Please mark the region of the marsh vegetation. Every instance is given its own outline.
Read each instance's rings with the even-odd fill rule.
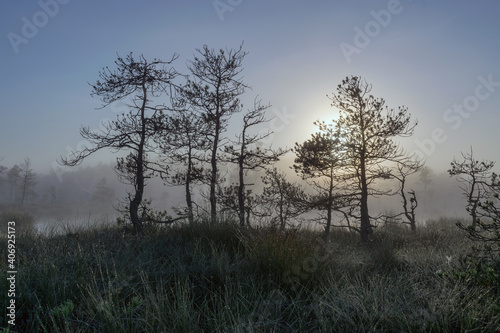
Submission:
[[[451,218],[430,221],[416,233],[401,225],[381,226],[370,243],[361,243],[358,233],[334,229],[325,240],[324,233],[303,229],[288,229],[283,232],[271,227],[241,229],[238,219],[214,222],[206,221],[173,225],[168,227],[146,226],[144,236],[136,236],[130,227],[113,226],[73,229],[65,235],[39,235],[28,231],[18,234],[17,327],[21,331],[73,332],[384,332],[496,331],[500,324],[499,281],[492,275],[482,274],[467,256],[473,243]],[[6,294],[7,282],[4,278],[0,285],[0,293]],[[2,252],[1,271],[8,271]],[[2,314],[0,326],[7,327],[7,320]],[[6,248],[6,238],[1,238],[1,250]],[[3,299],[2,308],[8,306]]]

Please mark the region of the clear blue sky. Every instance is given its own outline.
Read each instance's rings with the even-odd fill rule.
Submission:
[[[314,129],[312,122],[317,119],[327,119],[336,115],[327,98],[346,75],[361,75],[373,84],[373,95],[385,98],[389,107],[405,105],[419,122],[414,137],[405,140],[405,147],[412,151],[418,150],[436,172],[445,171],[453,157],[473,145],[478,158],[490,158],[500,163],[498,119],[500,110],[500,3],[494,1],[394,0],[372,1],[264,1],[260,0],[152,1],[127,0],[121,1],[88,1],[60,0],[22,1],[5,0],[0,3],[1,58],[0,67],[1,93],[0,154],[4,159],[0,164],[11,166],[29,156],[39,173],[49,173],[54,162],[69,149],[77,149],[80,142],[79,129],[81,125],[97,128],[102,119],[114,119],[116,109],[95,110],[100,101],[90,97],[90,88],[87,83],[96,81],[101,67],[112,66],[117,54],[124,55],[132,51],[150,58],[168,59],[174,53],[181,54],[174,67],[185,72],[185,61],[206,43],[210,48],[238,47],[242,41],[249,54],[245,60],[244,80],[254,88],[247,95],[250,102],[256,95],[273,105],[269,115],[281,114],[270,127],[276,131],[273,145],[285,147],[306,139]],[[93,161],[110,159],[106,154],[100,154]]]

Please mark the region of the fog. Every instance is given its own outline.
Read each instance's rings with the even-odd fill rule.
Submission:
[[[10,185],[5,172],[0,178],[0,207],[5,210],[13,207],[28,212],[34,216],[37,229],[43,232],[65,232],[76,227],[86,227],[98,224],[115,224],[120,214],[116,209],[127,197],[127,191],[131,191],[131,187],[120,182],[114,172],[114,163],[97,163],[99,164],[76,167],[65,172],[59,178],[54,172],[47,174],[36,172],[36,183],[27,197],[23,206],[19,206],[19,193],[16,189],[12,195]],[[416,213],[418,223],[423,226],[427,220],[446,216],[459,218],[468,216],[465,209],[466,201],[456,179],[450,177],[447,172],[429,169],[425,178],[421,172],[408,177],[406,190],[415,190],[418,202]],[[148,179],[145,198],[151,198],[153,208],[166,211],[172,216],[176,216],[173,207],[185,207],[184,191],[183,187],[166,185],[159,177]],[[393,215],[402,212],[401,199],[399,195],[369,199],[370,213],[374,217],[380,214]],[[308,191],[313,191],[286,165],[295,156],[290,152],[278,165],[281,171],[287,172],[288,181],[301,183]],[[261,173],[248,174],[247,181],[255,185],[247,187],[255,194],[262,194]],[[200,192],[208,193],[208,186],[200,185],[194,189],[195,199],[200,206],[206,205],[207,198],[201,197]],[[226,167],[224,186],[237,182],[237,170]],[[385,181],[380,184],[384,189],[398,190],[399,183],[394,181]],[[334,223],[339,223],[340,217]]]
[[[108,150],[97,153],[77,168],[61,167],[57,161],[89,144],[78,134],[82,125],[96,130],[126,111],[128,101],[121,101],[104,108],[98,98],[92,97],[89,85],[99,79],[99,71],[106,66],[112,67],[117,56],[134,55],[167,60],[175,53],[180,55],[173,65],[180,73],[187,73],[186,64],[203,45],[213,48],[236,48],[243,43],[244,50],[249,52],[244,61],[241,76],[250,88],[241,101],[246,110],[257,97],[272,105],[267,114],[272,120],[265,129],[274,131],[267,144],[288,149],[310,137],[315,119],[328,121],[338,115],[327,97],[347,75],[360,75],[373,85],[373,95],[385,99],[390,109],[404,105],[418,123],[414,135],[401,141],[402,147],[424,159],[432,172],[429,183],[423,184],[418,174],[409,178],[407,188],[415,189],[419,205],[415,213],[420,221],[441,216],[465,216],[465,202],[457,183],[446,172],[452,159],[473,147],[477,159],[500,161],[500,152],[495,148],[499,138],[496,121],[500,103],[499,40],[500,22],[497,17],[499,3],[491,1],[472,4],[468,1],[411,1],[381,0],[365,2],[335,1],[308,2],[304,1],[214,1],[196,2],[162,1],[144,5],[136,0],[121,3],[97,1],[87,2],[49,0],[31,2],[5,1],[0,4],[2,41],[0,66],[2,86],[0,133],[0,164],[8,169],[0,174],[0,208],[21,204],[7,178],[7,171],[29,157],[37,179],[21,208],[33,213],[40,225],[54,225],[64,220],[85,223],[102,218],[112,220],[118,215],[114,208],[130,189],[119,182],[113,170],[116,155]],[[161,179],[149,179],[145,198],[153,198],[153,206],[173,213],[172,206],[184,205],[182,188],[166,187]],[[394,197],[369,200],[371,214],[400,210],[400,198]],[[294,181],[301,181],[289,168],[294,158],[288,154],[278,165]],[[241,126],[241,116],[237,116],[228,127],[228,137],[234,138]],[[249,174],[253,179],[255,194],[261,190],[259,174]],[[233,171],[226,174],[229,184],[236,179]]]

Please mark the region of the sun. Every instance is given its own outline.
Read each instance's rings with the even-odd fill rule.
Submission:
[[[329,124],[338,119],[338,111],[334,108],[329,105],[324,105],[315,109],[316,111],[311,112],[311,114],[307,117],[312,120],[310,120],[310,126],[307,127],[311,132],[309,133],[314,133],[318,131],[318,126],[313,123],[317,121],[322,122]]]
[[[316,134],[319,130],[318,126],[313,123],[317,121],[327,124],[332,124],[332,120],[338,120],[338,110],[330,106],[330,105],[327,101],[322,103],[310,103],[311,107],[307,107],[307,111],[300,113],[294,120],[294,127],[290,129],[290,135],[289,140],[293,140],[295,142],[301,142],[310,139],[312,134]]]

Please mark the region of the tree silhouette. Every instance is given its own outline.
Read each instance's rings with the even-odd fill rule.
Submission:
[[[36,183],[36,175],[31,166],[31,162],[29,158],[26,158],[20,165],[19,182],[20,204],[22,206],[29,195],[33,193],[32,190],[33,187]]]
[[[381,195],[388,193],[375,188],[374,184],[377,179],[391,179],[391,170],[387,162],[406,164],[410,159],[400,147],[394,142],[394,138],[411,136],[417,123],[412,121],[406,107],[400,106],[397,111],[386,107],[384,99],[374,97],[370,93],[373,87],[360,77],[356,76],[346,77],[337,88],[337,93],[330,98],[333,106],[339,110],[339,117],[331,123],[341,142],[343,153],[343,168],[342,172],[344,179],[353,181],[353,194],[358,195],[360,215],[360,233],[363,242],[367,242],[369,236],[373,231],[369,213],[368,201],[369,195]]]
[[[96,183],[94,188],[95,188],[93,193],[92,194],[91,201],[98,203],[108,203],[112,200],[115,195],[115,193],[114,189],[110,188],[108,185],[107,178],[105,177],[101,177]]]
[[[198,50],[199,56],[195,56],[193,60],[188,63],[188,67],[191,73],[191,77],[181,91],[181,95],[189,107],[200,115],[209,126],[205,135],[211,145],[209,161],[211,169],[210,174],[210,214],[212,222],[216,220],[217,212],[216,187],[219,181],[218,165],[220,161],[219,152],[221,145],[225,140],[223,134],[227,129],[229,117],[238,112],[242,109],[239,98],[247,87],[239,76],[242,70],[242,62],[247,53],[242,50],[242,44],[239,49],[219,50],[209,49],[205,44],[202,49]]]
[[[7,180],[2,177],[1,179],[0,177],[0,184],[2,192],[4,191],[4,185],[8,183]],[[0,175],[4,174],[5,173],[10,169],[4,166],[0,165]],[[0,162],[3,158],[4,157],[0,157]]]
[[[462,229],[466,229],[469,233],[470,237],[475,240],[479,240],[484,242],[486,251],[500,254],[500,178],[498,174],[492,172],[490,181],[488,184],[488,195],[483,197],[477,206],[477,225],[466,227],[459,225]]]
[[[402,223],[409,224],[412,231],[416,231],[416,215],[415,211],[418,205],[417,197],[415,192],[413,189],[407,192],[405,191],[406,181],[407,177],[418,172],[422,170],[423,166],[423,161],[408,161],[404,164],[398,163],[397,169],[392,176],[399,181],[399,192],[402,200],[403,212],[393,217],[398,217],[404,215],[406,218],[408,220]],[[408,199],[407,194],[411,195]]]
[[[168,67],[178,56],[173,56],[169,62],[156,59],[149,61],[143,56],[135,60],[131,52],[126,58],[118,57],[115,63],[116,67],[113,71],[106,67],[99,74],[101,79],[91,84],[92,90],[91,96],[98,96],[103,103],[103,108],[113,103],[127,98],[131,99],[128,112],[117,116],[117,120],[106,122],[101,131],[92,131],[87,127],[82,127],[80,131],[81,136],[89,141],[93,145],[75,153],[69,158],[61,158],[62,164],[72,166],[80,164],[85,158],[99,150],[106,148],[116,151],[129,151],[128,155],[124,158],[117,158],[116,172],[122,182],[132,185],[134,189],[133,193],[128,193],[126,208],[136,233],[143,234],[143,222],[138,212],[143,202],[143,196],[147,178],[151,176],[152,169],[147,154],[155,152],[156,148],[151,139],[156,134],[156,126],[158,119],[167,108],[164,104],[154,104],[156,98],[171,92],[174,80],[178,74],[174,69]]]
[[[18,193],[21,174],[21,168],[16,163],[15,165],[11,167],[7,173],[7,180],[9,184],[9,192],[10,202],[13,203],[18,200],[17,199],[17,195]]]
[[[202,164],[205,160],[204,155],[206,151],[210,149],[210,143],[203,134],[207,132],[208,124],[197,114],[185,109],[174,113],[164,116],[160,124],[163,129],[158,131],[156,139],[159,143],[164,162],[162,162],[170,167],[171,172],[162,178],[169,184],[176,186],[184,186],[185,190],[186,214],[191,224],[194,220],[192,190],[193,185],[199,182],[204,182],[208,178]]]
[[[340,146],[340,141],[333,127],[328,125],[324,122],[313,122],[319,127],[319,132],[312,134],[311,138],[300,144],[296,143],[294,150],[296,155],[294,167],[295,171],[304,179],[311,183],[319,193],[315,198],[315,202],[311,205],[317,208],[326,209],[327,213],[325,231],[325,235],[329,234],[332,222],[332,215],[333,211],[338,209],[338,204],[339,196],[335,192],[340,181],[338,173],[341,167],[342,160]]]
[[[237,188],[238,206],[238,213],[241,227],[245,226],[245,218],[247,211],[245,204],[248,200],[245,196],[245,186],[250,184],[245,183],[245,174],[249,171],[263,169],[267,166],[277,162],[281,156],[285,154],[286,150],[279,149],[274,150],[270,147],[259,147],[259,143],[273,133],[270,131],[263,134],[251,134],[249,131],[254,127],[270,121],[265,119],[265,112],[269,105],[264,106],[258,101],[254,101],[254,108],[248,111],[243,118],[243,126],[242,131],[238,137],[238,141],[233,145],[225,145],[225,153],[229,155],[228,161],[237,164],[238,168],[238,184]]]
[[[487,193],[481,192],[481,197],[477,203],[475,212],[476,218],[474,225],[465,226],[461,223],[457,223],[458,227],[467,232],[470,239],[479,243],[483,246],[473,246],[472,251],[468,256],[473,262],[474,280],[483,282],[487,281],[489,288],[494,292],[498,293],[500,286],[500,201],[500,179],[497,173],[491,173],[491,177],[485,188]],[[473,166],[482,170],[493,162],[479,162],[480,163]],[[466,155],[469,162],[474,161],[472,156]],[[469,186],[471,184],[469,178]]]
[[[432,190],[428,191],[428,187],[432,182],[432,177],[433,173],[431,168],[427,166],[423,166],[420,171],[419,176],[419,183],[423,184],[424,192],[424,207],[427,211],[427,203],[429,199],[429,197],[432,197]]]
[[[489,182],[492,176],[492,169],[495,163],[487,160],[479,161],[474,159],[472,146],[470,153],[465,154],[461,153],[463,160],[459,162],[454,158],[451,164],[451,169],[447,170],[450,176],[456,176],[458,181],[461,183],[460,188],[467,201],[467,210],[471,216],[471,228],[475,229],[477,225],[477,221],[478,217],[477,213],[480,202],[487,197],[491,189]]]
[[[266,185],[263,189],[262,195],[257,198],[262,209],[255,214],[260,217],[271,217],[271,226],[278,224],[280,230],[284,231],[290,219],[298,217],[309,209],[310,198],[299,184],[289,182],[286,178],[285,173],[279,171],[275,168],[268,169],[262,178],[262,182]]]

